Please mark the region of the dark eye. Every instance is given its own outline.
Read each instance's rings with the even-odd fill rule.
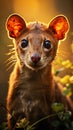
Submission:
[[[46,49],[50,49],[51,47],[51,41],[47,40],[45,40],[43,45]]]
[[[24,48],[28,46],[28,40],[24,39],[21,41],[21,47]]]

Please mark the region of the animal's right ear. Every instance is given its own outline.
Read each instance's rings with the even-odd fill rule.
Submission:
[[[50,22],[49,27],[52,31],[54,36],[59,40],[61,40],[65,38],[65,36],[69,29],[69,23],[67,19],[64,15],[60,15],[56,17]]]
[[[26,31],[26,23],[25,22],[19,15],[15,14],[13,15],[12,15],[8,18],[6,23],[6,27],[9,33],[9,36],[13,38],[17,38],[25,29]]]

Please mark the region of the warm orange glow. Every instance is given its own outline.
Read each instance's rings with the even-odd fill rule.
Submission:
[[[57,24],[56,29],[57,31],[62,30],[60,29],[64,26],[64,22],[60,23],[62,24],[58,23]]]
[[[20,32],[27,27],[26,26],[26,25],[24,21],[20,16],[16,15],[13,15],[9,17],[7,23],[7,28],[9,32],[9,35],[14,38],[16,38],[19,34],[20,36]]]
[[[63,39],[65,37],[65,33],[68,31],[69,27],[68,21],[65,16],[58,16],[54,19],[53,19],[50,25],[50,26],[54,31],[55,35],[57,38],[59,40]]]
[[[56,1],[52,0],[52,2],[49,0],[45,1],[47,0],[24,0],[26,1],[22,0],[21,1],[19,0],[15,0],[14,3],[14,11],[24,17],[24,18],[27,22],[34,21],[39,21],[47,23],[49,23],[49,22],[57,13],[55,6],[55,2]]]
[[[63,36],[64,38],[65,33],[67,32],[69,27],[68,23],[65,19],[61,18],[58,22],[55,27],[55,29],[57,32],[59,38],[60,40]]]
[[[62,11],[60,10],[59,9],[59,5],[61,10],[61,6],[59,1],[51,0],[53,1],[49,0],[20,0],[22,1],[18,0],[12,0],[14,1],[10,2],[8,2],[9,8],[7,7],[8,12],[10,11],[8,10],[12,7],[13,12],[16,13],[20,14],[25,20],[27,22],[38,21],[43,22],[48,24],[53,17],[56,17],[54,16],[61,14],[59,13],[65,14],[69,19],[69,11],[67,10],[68,14],[67,14],[63,11],[67,9],[68,6],[69,9],[69,4],[70,2],[68,1],[65,3],[66,5]],[[58,51],[59,49],[59,54],[57,55],[60,55],[64,57],[64,56],[66,57],[70,57],[72,60],[73,58],[70,54],[69,47],[70,49],[70,44],[68,43],[71,43],[71,39],[66,38],[66,40],[65,41],[61,41],[60,44]],[[12,5],[10,8],[11,3],[12,3]],[[2,11],[3,13],[3,10]],[[10,13],[11,15],[11,12]],[[69,37],[69,34],[68,35]]]
[[[59,31],[60,30],[65,33],[68,29],[68,22],[67,24],[66,20],[61,17],[61,18],[56,25],[56,30]]]

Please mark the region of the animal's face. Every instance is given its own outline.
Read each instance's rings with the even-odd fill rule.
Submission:
[[[44,67],[48,64],[50,64],[53,59],[54,59],[57,48],[57,40],[55,40],[51,33],[52,32],[48,32],[47,34],[47,32],[44,28],[43,26],[43,28],[44,30],[39,29],[41,28],[36,27],[40,25],[37,23],[36,23],[32,26],[34,26],[34,28],[32,31],[31,29],[26,31],[26,34],[25,32],[20,36],[21,37],[15,40],[16,43],[15,43],[18,56],[21,62],[27,66],[28,67],[32,69],[40,69]]]
[[[41,69],[50,64],[54,58],[56,54],[58,42],[58,40],[60,40],[64,38],[65,34],[68,30],[68,24],[67,19],[63,16],[59,16],[52,20],[48,27],[42,24],[36,22],[31,24],[27,26],[26,25],[24,21],[20,16],[16,15],[11,15],[13,16],[10,16],[7,22],[7,28],[9,31],[9,35],[14,38],[15,38],[15,45],[16,51],[18,58],[22,64],[27,66],[29,68],[35,70]]]

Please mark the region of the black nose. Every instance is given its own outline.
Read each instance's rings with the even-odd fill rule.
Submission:
[[[37,64],[40,60],[41,58],[39,54],[38,53],[34,53],[33,55],[32,53],[31,59],[33,63]]]

